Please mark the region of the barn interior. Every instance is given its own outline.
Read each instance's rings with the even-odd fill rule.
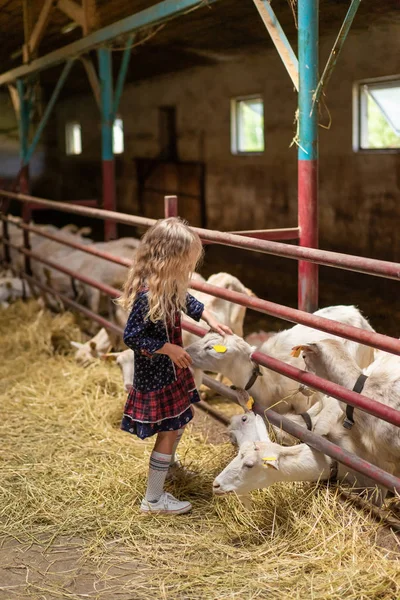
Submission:
[[[139,31],[130,43],[132,49],[118,111],[122,152],[114,154],[116,210],[156,218],[162,217],[164,194],[179,194],[179,213],[193,224],[226,231],[297,227],[297,93],[253,3],[228,0],[199,6],[192,12]],[[319,247],[393,261],[399,260],[400,242],[393,224],[399,216],[399,133],[370,99],[378,114],[370,127],[371,147],[361,147],[357,125],[363,100],[359,92],[366,80],[394,79],[399,66],[396,49],[399,21],[398,1],[361,2],[319,108]],[[60,92],[29,164],[29,188],[32,195],[63,201],[96,200],[100,207],[103,203],[101,156],[101,114],[96,80],[97,50],[93,48],[75,62]],[[240,277],[245,273],[251,287],[259,294],[296,305],[296,265],[292,261],[254,256],[239,251],[209,248],[204,271],[231,269]],[[369,314],[375,313],[383,330],[394,333],[393,302],[384,317],[380,306],[368,307],[364,299],[384,295],[389,302],[397,293],[391,281],[378,281],[321,267],[321,306],[329,304],[352,287],[356,302]],[[3,40],[0,55],[3,73],[14,69],[20,63],[25,29],[37,21],[43,3],[31,2],[24,15],[19,0],[3,3],[0,19]],[[1,86],[1,148],[0,177],[4,186],[11,185],[20,169],[20,149],[17,119],[7,86]],[[257,98],[263,106],[262,151],[243,151],[233,148],[233,125],[235,100]],[[40,56],[81,39],[83,29],[59,8],[52,11],[40,42]],[[320,70],[327,60],[348,7],[348,0],[320,3]],[[30,136],[37,126],[65,65],[59,64],[31,75],[35,92]],[[152,2],[98,2],[91,10],[91,28],[102,28],[150,7]],[[275,8],[287,38],[297,53],[296,13],[292,2],[282,0]],[[115,87],[127,37],[117,35],[110,44]],[[79,129],[80,147],[68,151],[66,139]],[[64,220],[65,216],[43,213],[35,215],[37,221]],[[373,139],[373,128],[384,127],[383,140]],[[92,90],[87,73],[92,76]],[[121,225],[119,234],[127,233]]]
[[[159,5],[153,0],[0,0],[0,189],[49,200],[106,209],[150,219],[164,218],[164,196],[178,196],[178,214],[196,227],[226,232],[256,231],[291,246],[304,245],[299,237],[299,155],[305,152],[299,127],[298,98],[290,56],[279,56],[289,46],[296,56],[300,55],[298,5],[309,0],[166,0]],[[0,600],[92,597],[101,600],[193,600],[271,598],[393,599],[400,593],[399,574],[398,508],[390,506],[385,518],[368,504],[363,513],[340,488],[333,492],[313,484],[256,493],[250,514],[232,497],[210,504],[208,489],[221,464],[234,456],[226,443],[226,430],[207,415],[191,428],[182,452],[197,473],[193,484],[179,480],[173,489],[188,495],[197,507],[192,521],[185,517],[178,525],[155,519],[149,528],[130,508],[143,492],[150,447],[140,442],[118,449],[124,440],[118,428],[123,390],[118,369],[99,362],[83,375],[63,346],[80,335],[75,316],[52,315],[35,304],[16,304],[8,315],[0,309],[0,338],[3,350],[0,391],[7,419],[1,424],[12,466],[4,472],[11,491],[4,491],[2,530]],[[310,5],[319,6],[317,70],[327,76],[316,104],[318,192],[306,191],[301,207],[318,238],[315,248],[396,263],[400,262],[400,95],[399,53],[400,11],[398,0],[310,0]],[[321,265],[313,300],[298,307],[309,311],[335,304],[356,304],[378,332],[399,338],[398,275],[387,279]],[[200,271],[204,277],[226,271],[239,279],[257,296],[292,308],[298,306],[298,261],[222,245],[208,244]],[[94,241],[143,234],[143,227],[119,223],[108,226],[89,217],[33,206],[29,215],[38,224],[90,226]],[[282,318],[247,310],[243,333],[279,331],[288,324]],[[7,199],[7,212],[27,218],[20,201]],[[228,416],[238,411],[225,401],[211,399],[211,404]],[[268,32],[261,9],[275,12],[272,28]],[[57,410],[46,408],[54,384]],[[30,413],[20,425],[20,408]],[[113,456],[121,477],[115,482]],[[101,422],[94,425],[93,414],[101,415]],[[32,475],[26,482],[20,467]]]

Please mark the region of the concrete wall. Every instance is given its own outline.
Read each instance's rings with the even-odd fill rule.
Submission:
[[[125,133],[125,154],[117,159],[119,209],[131,212],[136,212],[136,184],[132,157],[156,157],[160,150],[158,140],[158,107],[165,105],[177,106],[179,159],[205,161],[207,168],[206,191],[208,227],[225,229],[296,226],[297,217],[297,153],[294,145],[290,148],[295,132],[294,118],[296,106],[296,96],[276,51],[248,54],[214,66],[194,69],[126,86],[120,107]],[[350,34],[327,91],[326,104],[321,111],[321,124],[331,123],[330,130],[320,128],[321,167],[320,174],[320,226],[321,246],[400,261],[400,238],[397,234],[397,224],[400,217],[400,154],[357,154],[352,151],[352,85],[355,80],[396,74],[399,70],[397,42],[398,27],[386,26]],[[100,192],[100,127],[98,110],[92,98],[88,96],[79,99],[73,98],[57,106],[57,136],[59,171],[64,182],[75,196],[90,197]],[[254,93],[262,93],[265,105],[265,153],[255,156],[233,156],[230,150],[230,98]],[[66,120],[80,119],[83,135],[83,154],[79,157],[65,157],[64,131]],[[321,41],[321,71],[334,40],[333,36]]]

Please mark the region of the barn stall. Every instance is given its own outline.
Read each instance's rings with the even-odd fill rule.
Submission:
[[[55,597],[62,592],[67,597],[158,597],[207,598],[274,596],[301,597],[396,597],[398,574],[396,524],[369,506],[367,514],[354,506],[345,490],[307,484],[283,485],[255,494],[251,512],[232,499],[211,499],[211,480],[228,461],[232,450],[207,435],[209,421],[199,430],[193,428],[184,445],[185,456],[198,473],[193,482],[179,481],[174,485],[197,501],[194,515],[174,524],[162,519],[144,523],[135,510],[135,502],[143,493],[149,448],[142,443],[127,443],[117,427],[123,404],[123,390],[116,370],[98,361],[85,371],[67,354],[68,342],[79,334],[70,313],[54,317],[34,304],[16,304],[3,311],[4,391],[7,483],[4,506],[5,555],[11,561],[2,591],[11,597]],[[318,104],[359,3],[352,2],[318,87],[318,4],[298,2],[298,62],[268,3],[256,4],[295,86],[300,87],[298,119],[299,219],[296,227],[284,228],[278,217],[266,219],[275,229],[255,229],[261,220],[257,201],[239,202],[240,218],[220,212],[217,223],[235,234],[204,228],[216,219],[214,191],[208,190],[213,174],[193,163],[197,190],[162,199],[170,188],[181,191],[188,165],[174,159],[173,136],[167,137],[168,156],[136,158],[136,192],[128,215],[116,203],[116,181],[121,188],[125,178],[116,175],[112,132],[136,30],[162,25],[165,18],[191,7],[183,3],[163,3],[85,36],[61,50],[31,60],[0,78],[0,84],[17,83],[12,92],[20,119],[22,166],[10,190],[2,190],[4,261],[9,266],[11,248],[26,257],[20,275],[38,293],[54,294],[65,304],[118,334],[117,326],[72,299],[32,276],[32,262],[38,261],[55,270],[61,266],[30,249],[31,213],[56,223],[58,212],[104,222],[104,239],[112,239],[126,227],[145,228],[164,215],[182,214],[192,220],[207,247],[207,270],[218,263],[212,259],[222,246],[252,251],[265,273],[277,279],[277,269],[267,263],[269,256],[299,260],[298,309],[284,305],[285,292],[274,296],[280,304],[193,282],[193,288],[233,301],[273,318],[304,324],[399,355],[399,339],[346,326],[308,314],[318,307],[318,264],[398,281],[400,267],[396,261],[396,246],[382,248],[375,259],[317,249]],[[28,193],[30,159],[72,65],[73,59],[113,39],[117,33],[129,35],[123,48],[115,95],[112,94],[111,49],[98,50],[99,74],[97,99],[101,108],[103,208],[97,208],[94,200],[51,201]],[[399,412],[258,352],[252,358],[264,366],[398,425]],[[294,428],[283,418],[260,409],[261,414],[310,445],[398,493],[399,479],[307,430]],[[30,146],[28,138],[30,110],[26,105],[30,82],[21,79],[67,59]],[[115,297],[119,291],[63,266],[64,274]],[[24,247],[12,245],[10,230],[16,223],[8,217],[10,210],[23,216]],[[252,162],[265,150],[241,151],[232,144],[231,153],[243,161],[253,151]],[[396,158],[396,145],[378,152],[391,165]],[[171,131],[172,111],[163,111],[161,132]],[[228,398],[232,392],[208,377],[204,382]],[[21,556],[26,560],[23,584],[13,572]],[[240,124],[236,118],[230,131],[236,144],[242,143],[235,130]],[[212,400],[230,414],[237,410],[221,400]],[[142,46],[148,48],[152,34],[157,41],[157,32],[148,31]],[[340,248],[349,251],[354,240],[339,244]],[[74,245],[90,255],[91,246]],[[252,262],[252,258],[241,261],[245,271]],[[348,287],[345,300],[352,301],[352,287]],[[113,260],[127,267],[130,258]],[[371,298],[368,314],[373,319],[374,304]],[[67,561],[58,560],[57,553],[66,553]],[[236,110],[247,97],[237,97]],[[385,509],[395,511],[395,499]],[[224,261],[225,271],[235,266]],[[281,241],[298,240],[298,246]]]

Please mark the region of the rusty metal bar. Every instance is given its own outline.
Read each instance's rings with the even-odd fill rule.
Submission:
[[[299,425],[295,424],[286,417],[278,414],[272,410],[264,410],[255,403],[253,407],[253,411],[260,415],[263,419],[282,429],[286,432],[292,435],[316,450],[325,454],[352,469],[376,481],[388,489],[396,491],[400,494],[400,479],[386,472],[382,469],[351,453],[345,450],[339,446],[316,434]],[[210,377],[204,375],[203,383],[220,394],[238,403],[236,392],[223,384],[216,381]]]
[[[400,341],[385,335],[364,330],[329,319],[304,312],[268,301],[256,298],[205,283],[193,281],[190,288],[248,307],[259,312],[297,323],[329,333],[389,352],[400,355]],[[14,224],[24,229],[34,232],[59,243],[73,247],[82,251],[127,267],[131,267],[131,262],[127,259],[116,257],[108,253],[73,241],[63,240],[36,227],[22,224]],[[1,216],[3,220],[7,217]]]
[[[91,278],[81,274],[66,267],[62,266],[55,262],[45,258],[34,252],[18,246],[12,243],[8,243],[9,246],[19,251],[19,252],[44,264],[55,270],[57,270],[67,275],[72,278],[80,281],[101,291],[105,294],[111,297],[119,297],[121,292],[115,288],[109,286]]]
[[[87,317],[93,320],[106,329],[107,329],[118,335],[123,335],[123,329],[94,312],[47,285],[36,279],[35,277],[27,275],[25,272],[20,275],[31,284],[40,288],[47,293],[49,293],[59,298],[64,303],[74,309],[81,312]]]
[[[236,231],[228,232],[236,235],[248,237],[256,239],[275,241],[290,240],[299,240],[300,231],[299,227],[294,227],[292,228],[266,229],[258,230],[254,230]]]
[[[389,406],[336,384],[308,372],[304,371],[258,351],[251,356],[257,363],[307,386],[335,398],[394,425],[400,428],[400,411],[394,409]]]
[[[317,376],[297,368],[293,366],[259,351],[252,353],[252,359],[257,363],[265,367],[296,381],[362,410],[378,418],[400,427],[400,411],[394,409],[381,403]],[[203,328],[184,321],[182,323],[183,328],[198,336],[202,337],[208,332]]]
[[[61,238],[57,235],[51,234],[43,230],[36,226],[28,225],[22,223],[14,224],[21,229],[29,231],[58,243],[69,246],[70,247],[87,253],[97,257],[129,268],[132,264],[130,260],[119,257],[107,252],[99,250],[91,245],[85,245],[74,241],[70,238]],[[0,217],[3,222],[7,222],[7,218],[0,214]]]
[[[400,280],[400,264],[392,262],[350,255],[311,248],[295,246],[283,243],[264,240],[252,239],[233,234],[193,227],[194,231],[198,233],[203,241],[269,254],[282,257],[313,262],[323,265],[396,280]],[[23,202],[34,202],[55,210],[83,215],[98,219],[104,219],[129,225],[134,225],[142,227],[149,227],[156,222],[152,219],[99,209],[76,206],[71,206],[65,203],[47,200],[23,194],[15,193],[0,189],[0,195]]]
[[[222,288],[205,283],[196,281],[192,281],[189,287],[206,293],[255,310],[273,316],[297,323],[354,341],[399,355],[400,355],[400,340],[379,333],[371,332],[322,317],[254,297],[249,297],[245,294]]]
[[[255,405],[254,410],[264,418],[266,417],[273,424],[288,432],[315,449],[328,455],[349,467],[369,477],[389,489],[400,492],[400,479],[399,479],[366,461],[346,451],[340,447],[298,425],[294,424],[288,419],[270,410],[265,411]],[[55,294],[67,304],[86,314],[101,324],[105,327],[109,326],[109,322],[49,287],[24,273],[23,277],[40,287],[45,291]],[[228,397],[232,397],[236,392],[206,376],[202,379],[206,385]],[[184,324],[184,328],[197,334],[203,335],[207,332],[201,327]],[[259,359],[270,358],[258,352],[253,355],[255,360],[263,364]],[[115,326],[114,332],[121,333],[121,328]],[[289,367],[280,361],[275,362]],[[265,365],[270,369],[272,365]]]
[[[85,216],[96,219],[114,221],[112,222],[145,227],[149,227],[154,224],[156,220],[143,217],[135,216],[122,213],[118,213],[98,208],[93,208],[75,205],[73,206],[67,203],[49,200],[32,196],[25,194],[20,194],[4,190],[0,190],[0,195],[23,202],[32,202],[52,210]]]

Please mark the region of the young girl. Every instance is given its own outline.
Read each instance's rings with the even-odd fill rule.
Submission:
[[[136,252],[134,264],[130,271],[119,304],[130,312],[124,333],[124,343],[134,351],[134,382],[126,403],[121,428],[143,439],[157,434],[154,450],[151,454],[147,490],[141,505],[141,512],[180,514],[191,510],[190,502],[178,500],[163,490],[169,466],[175,461],[175,452],[186,425],[193,417],[191,404],[200,400],[190,369],[191,357],[182,347],[181,310],[197,321],[201,318],[214,330],[223,335],[232,333],[229,328],[221,324],[205,309],[203,305],[187,292],[191,276],[202,255],[202,245],[199,237],[180,218],[169,218],[158,222],[145,233]]]

